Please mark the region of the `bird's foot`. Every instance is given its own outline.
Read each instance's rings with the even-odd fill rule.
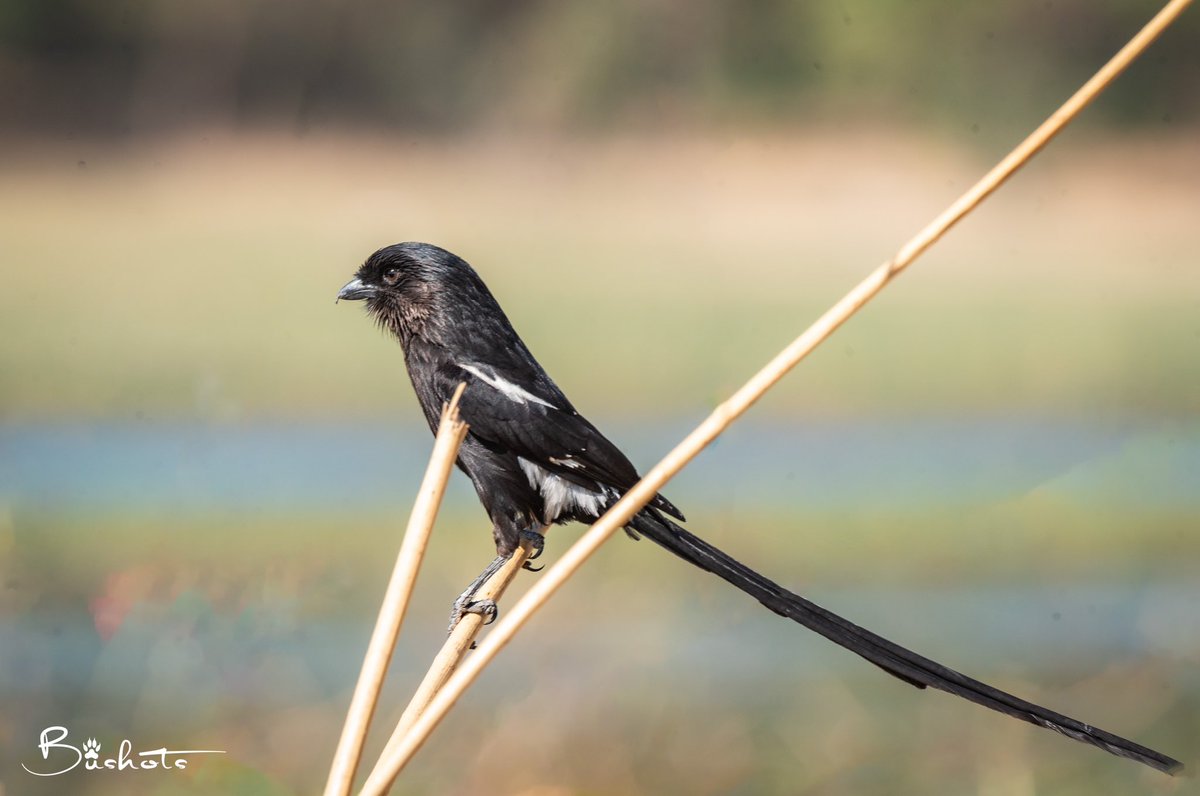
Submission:
[[[448,627],[448,633],[452,632],[465,615],[472,614],[480,615],[483,619],[483,625],[489,625],[495,621],[499,612],[497,604],[494,600],[471,600],[469,596],[463,594],[453,605]]]
[[[464,602],[461,598],[454,603],[450,620],[449,628],[451,632],[466,614],[477,614],[484,618],[483,624],[488,625],[495,621],[499,612],[497,604],[493,599]]]
[[[521,532],[520,537],[530,541],[531,553],[527,560],[522,565],[524,569],[534,572],[542,570],[544,566],[535,567],[531,566],[529,562],[535,560],[541,556],[544,550],[545,538],[543,534],[537,531],[531,530],[526,530]]]
[[[455,601],[453,605],[447,633],[452,632],[466,614],[477,614],[482,616],[486,625],[492,623],[498,614],[498,609],[494,600],[474,600],[475,596],[484,583],[492,577],[503,565],[509,558],[504,556],[497,556],[484,570],[463,592]]]
[[[499,613],[497,603],[493,600],[487,600],[473,601],[460,606],[461,597],[455,604],[451,615],[448,632],[449,635],[466,614],[475,614],[483,616],[483,626],[491,624],[495,621]],[[469,649],[474,650],[478,646],[473,640],[470,644]]]

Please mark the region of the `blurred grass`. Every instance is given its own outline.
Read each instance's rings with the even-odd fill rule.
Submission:
[[[653,547],[618,538],[544,612],[447,721],[406,775],[402,792],[596,793],[893,793],[937,789],[1004,793],[1177,792],[1172,781],[947,697],[904,688],[811,634],[797,632]],[[168,783],[122,782],[122,793],[302,793],[322,781],[352,679],[388,569],[401,517],[329,516],[288,517],[143,515],[126,516],[15,516],[7,521],[7,596],[0,613],[46,632],[34,648],[4,653],[26,687],[8,694],[0,728],[21,749],[25,733],[53,711],[81,732],[198,744],[232,752]],[[1073,578],[1141,584],[1191,582],[1196,558],[1194,517],[1104,515],[1083,508],[974,507],[961,516],[916,511],[879,517],[840,513],[706,518],[704,534],[812,597],[991,682],[1193,760],[1199,711],[1194,644],[1156,619],[1153,599],[1141,608],[1139,654],[1092,659],[1074,646],[1090,620],[1083,616],[1030,616],[995,605],[986,622],[1019,622],[1021,636],[1043,639],[1051,623],[1060,642],[1047,648],[1002,652],[983,630],[973,650],[931,618],[904,610],[912,591],[968,595],[990,583],[1061,588]],[[447,600],[490,552],[476,514],[458,505],[439,524],[380,712],[380,727],[393,721],[442,634]],[[549,554],[563,550],[578,529],[553,529]],[[72,793],[114,793],[93,777]],[[520,749],[538,750],[521,766],[511,762]],[[105,624],[105,610],[118,613],[120,625]],[[519,578],[514,598],[535,580]],[[96,639],[93,624],[116,635]],[[845,604],[859,590],[869,598]]]
[[[1080,83],[1162,6],[1155,0],[1099,4],[1082,0],[1011,0],[1007,3],[962,5],[949,15],[939,0],[845,0],[824,3],[760,0],[753,2],[553,4],[516,0],[501,5],[479,0],[440,5],[358,7],[336,0],[296,0],[287,4],[222,2],[208,15],[190,6],[153,1],[125,4],[59,0],[57,5],[9,3],[0,7],[0,57],[11,65],[0,88],[4,129],[135,136],[209,123],[253,124],[266,119],[289,129],[312,131],[344,125],[439,131],[469,128],[587,130],[689,128],[880,117],[938,126],[981,137],[1016,134]],[[1090,115],[1107,126],[1163,127],[1199,119],[1196,40],[1200,22],[1187,13],[1114,85]]]
[[[193,139],[114,150],[65,145],[5,163],[1,199],[0,418],[199,417],[381,415],[409,398],[395,345],[370,331],[356,306],[332,306],[334,292],[373,248],[399,239],[427,239],[457,251],[476,264],[539,357],[581,405],[641,415],[695,413],[718,401],[982,172],[982,160],[884,132],[852,138],[819,135],[528,143],[427,140]],[[1188,139],[1082,140],[1046,153],[769,398],[763,407],[777,414],[938,413],[1190,413],[1200,402],[1200,269],[1196,269],[1199,158]]]

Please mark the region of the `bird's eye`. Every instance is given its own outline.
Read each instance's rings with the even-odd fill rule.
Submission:
[[[386,271],[383,275],[383,281],[388,285],[394,285],[399,279],[401,274],[401,270],[397,268],[393,268]]]

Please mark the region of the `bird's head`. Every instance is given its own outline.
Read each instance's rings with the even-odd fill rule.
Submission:
[[[494,304],[493,298],[469,264],[449,251],[427,243],[407,242],[384,247],[372,254],[357,271],[354,278],[342,287],[337,296],[337,300],[364,301],[367,310],[381,326],[395,334],[404,344],[414,335],[430,337],[438,335],[441,330],[486,304]]]

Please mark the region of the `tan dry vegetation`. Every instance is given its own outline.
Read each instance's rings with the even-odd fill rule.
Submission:
[[[131,413],[212,418],[384,411],[403,388],[376,375],[395,352],[365,331],[357,311],[331,306],[335,290],[372,248],[401,239],[426,239],[462,253],[483,272],[532,346],[568,387],[625,412],[698,412],[723,394],[983,172],[991,155],[896,131],[868,130],[580,140],[321,138],[216,134],[116,148],[85,143],[9,149],[0,197],[3,268],[0,417],[125,416]],[[774,411],[1004,411],[995,393],[1015,381],[1014,405],[1032,411],[1156,409],[1180,413],[1200,397],[1187,368],[1197,360],[1200,232],[1200,161],[1191,136],[1094,140],[1079,131],[1054,144],[816,358],[800,384],[768,402]],[[617,367],[640,389],[604,386]],[[1136,386],[1149,375],[1165,384],[1146,395]]]

